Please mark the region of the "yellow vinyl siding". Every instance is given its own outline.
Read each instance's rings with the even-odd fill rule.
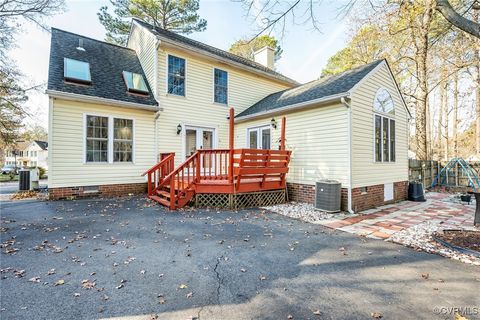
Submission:
[[[340,104],[326,106],[320,106],[306,110],[293,112],[286,114],[286,149],[293,151],[287,181],[289,182],[313,185],[317,181],[323,179],[332,179],[340,181],[343,187],[347,187],[349,182],[348,173],[349,166],[348,151],[348,135],[347,108]],[[261,119],[238,123],[235,127],[235,143],[236,147],[242,148],[247,146],[247,128],[269,125],[272,117],[265,117]],[[278,149],[281,130],[281,115],[273,117],[277,120],[277,129],[271,128],[271,149]]]
[[[152,90],[154,90],[154,86],[152,85],[155,81],[155,60],[154,62],[156,40],[154,35],[149,32],[146,32],[142,29],[132,24],[132,31],[130,35],[128,43],[128,47],[135,50],[136,52],[143,70]],[[127,71],[132,71],[130,70],[124,70]]]
[[[50,116],[50,122],[51,128],[49,136],[49,187],[88,186],[114,184],[139,183],[146,181],[140,174],[153,165],[155,160],[154,146],[154,112],[135,109],[130,109],[110,106],[53,99],[53,107]],[[134,119],[134,163],[84,163],[85,142],[84,115],[89,114]]]
[[[351,94],[352,116],[352,150],[353,154],[352,169],[352,173],[353,187],[358,187],[402,181],[408,180],[408,115],[400,95],[398,93],[394,83],[385,64],[381,64],[377,69],[366,78]],[[374,153],[374,118],[373,103],[377,90],[383,88],[388,90],[394,101],[395,109],[395,115],[391,118],[395,119],[396,160],[394,163],[382,162],[375,162]]]
[[[163,109],[157,123],[158,129],[157,134],[159,152],[176,152],[176,165],[180,164],[185,153],[184,131],[177,136],[176,129],[178,124],[182,124],[183,130],[187,126],[195,126],[216,129],[217,143],[216,148],[228,148],[228,116],[230,107],[234,107],[237,114],[271,93],[286,89],[287,87],[274,81],[207,59],[171,48],[161,48],[158,52],[158,70],[159,78],[158,97],[160,105]],[[167,94],[167,74],[168,54],[186,59],[185,97]],[[228,105],[214,103],[213,86],[214,68],[218,68],[228,72]]]

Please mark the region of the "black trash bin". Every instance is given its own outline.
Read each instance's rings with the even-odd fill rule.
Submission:
[[[408,200],[413,201],[421,202],[426,201],[424,196],[423,185],[422,183],[418,182],[411,182],[409,183],[408,194]]]
[[[19,191],[26,191],[30,190],[30,171],[26,170],[21,170],[19,173]]]

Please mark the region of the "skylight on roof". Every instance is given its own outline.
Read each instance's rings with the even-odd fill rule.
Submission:
[[[64,58],[64,78],[69,81],[75,82],[86,83],[91,83],[91,77],[89,63],[68,58]]]
[[[138,93],[148,94],[148,89],[145,82],[143,77],[141,74],[125,71],[123,71],[123,75],[128,91]]]

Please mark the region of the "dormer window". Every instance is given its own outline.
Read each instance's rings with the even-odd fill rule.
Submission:
[[[64,58],[64,77],[66,81],[72,82],[76,82],[86,84],[91,84],[91,77],[89,63],[68,58]]]
[[[148,94],[148,89],[145,82],[143,77],[141,74],[125,71],[123,71],[123,75],[125,83],[129,92],[144,94]]]

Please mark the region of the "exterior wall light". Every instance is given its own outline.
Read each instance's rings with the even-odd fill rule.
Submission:
[[[275,130],[277,127],[277,123],[275,119],[273,117],[271,120],[271,125]]]
[[[180,124],[178,124],[176,128],[177,130],[177,135],[179,135],[181,133],[182,129],[182,125]]]

